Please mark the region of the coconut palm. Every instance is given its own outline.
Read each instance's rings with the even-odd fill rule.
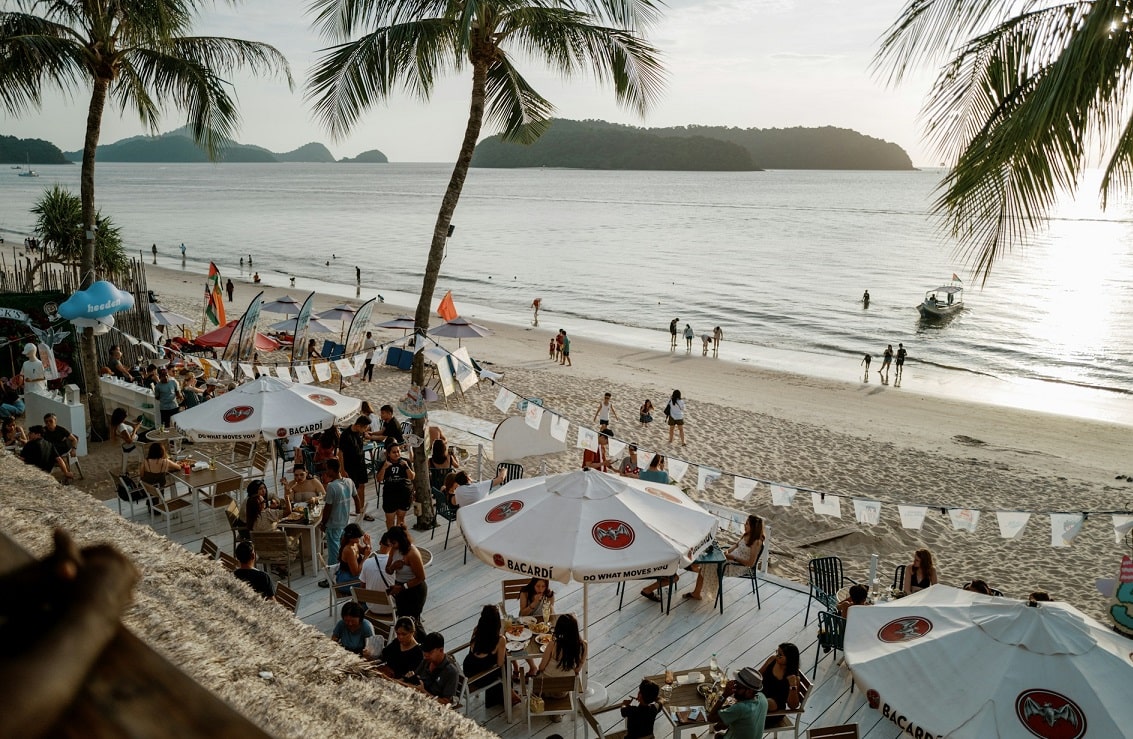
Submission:
[[[204,0],[11,0],[4,5],[18,10],[0,12],[0,105],[15,116],[40,107],[44,92],[53,87],[72,95],[86,87],[90,88],[81,173],[81,198],[84,239],[80,269],[84,288],[93,281],[95,205],[94,170],[103,114],[108,98],[118,107],[133,110],[150,132],[157,133],[162,108],[169,103],[187,115],[191,135],[213,157],[234,132],[239,116],[225,76],[244,67],[255,73],[280,74],[291,84],[287,61],[274,47],[240,39],[189,36],[199,11],[213,3]],[[100,430],[105,426],[92,331],[83,331],[81,354],[89,397],[91,422]]]
[[[942,183],[933,209],[973,263],[974,273],[986,283],[996,260],[1013,247],[1022,245],[1042,223],[1061,191],[1074,192],[1084,169],[1102,152],[1107,164],[1101,186],[1102,202],[1133,184],[1133,124],[1126,94],[1133,79],[1133,40],[1129,25],[1132,2],[1008,0],[910,0],[883,40],[874,65],[897,83],[914,67],[943,63],[925,107],[926,132],[951,168]]]
[[[56,185],[46,190],[29,211],[36,216],[34,231],[40,242],[39,260],[29,269],[25,290],[33,291],[35,275],[44,264],[51,263],[70,265],[78,272],[84,245],[81,200],[77,195],[63,187]],[[95,276],[105,277],[125,268],[128,262],[122,242],[120,229],[110,219],[96,212],[96,232],[94,262]]]
[[[599,82],[612,82],[617,100],[642,115],[661,88],[663,76],[657,50],[640,35],[659,14],[654,0],[313,0],[316,28],[336,45],[325,51],[314,67],[307,92],[318,116],[336,138],[347,134],[363,112],[402,89],[427,100],[439,74],[471,70],[471,104],[463,140],[435,222],[415,318],[415,332],[423,338],[429,326],[432,299],[439,274],[450,223],[461,193],[484,121],[510,141],[532,143],[549,125],[553,106],[528,83],[516,65],[518,60],[539,59],[565,76],[589,70]],[[415,456],[418,498],[424,508],[426,523],[433,518],[424,453]],[[413,362],[412,382],[424,385],[423,357],[419,352]],[[421,437],[424,421],[414,420],[415,432]]]

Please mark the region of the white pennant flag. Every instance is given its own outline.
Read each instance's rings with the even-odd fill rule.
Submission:
[[[903,529],[920,530],[923,526],[927,511],[927,507],[921,506],[898,505],[899,515]]]
[[[341,376],[346,377],[356,376],[358,373],[355,369],[353,364],[348,360],[344,358],[333,360],[336,368],[338,369]]]
[[[314,372],[319,382],[325,382],[331,379],[332,374],[329,362],[316,362],[314,365]]]
[[[565,443],[569,429],[569,420],[565,417],[557,415],[552,415],[550,430],[551,436],[558,441]]]
[[[1081,530],[1084,519],[1083,514],[1073,513],[1053,513],[1049,516],[1051,520],[1051,547],[1067,547],[1071,546]]]
[[[293,370],[299,383],[304,384],[311,384],[314,382],[314,378],[308,366],[306,365],[300,364],[294,366]]]
[[[773,506],[788,507],[792,505],[797,491],[794,488],[775,484],[771,484],[770,489]]]
[[[372,354],[371,363],[376,366],[381,366],[385,364],[386,358],[388,352],[386,347],[377,347]],[[361,355],[365,358],[365,352]]]
[[[1113,516],[1113,523],[1115,539],[1115,543],[1121,544],[1126,534],[1133,529],[1133,515],[1125,515],[1117,514]]]
[[[758,483],[753,479],[734,476],[733,493],[734,499],[741,500],[746,500],[754,491]]]
[[[668,459],[668,470],[671,478],[677,481],[681,480],[687,472],[689,465],[686,461],[670,457]]]
[[[813,508],[816,515],[820,515],[841,518],[840,499],[838,496],[830,494],[824,495],[818,492],[812,492],[811,495]]]
[[[580,426],[577,428],[577,438],[576,447],[589,450],[593,452],[598,452],[598,447],[597,434],[594,430]],[[528,410],[532,407],[539,407],[529,403]]]
[[[1031,513],[1022,511],[996,511],[996,515],[999,526],[1001,538],[1010,539],[1020,539],[1026,525],[1029,521]]]
[[[608,440],[608,456],[611,460],[620,459],[627,446],[625,442],[611,437]]]
[[[880,501],[857,499],[853,500],[856,523],[867,525],[878,525],[880,521],[880,517],[881,505]]]
[[[290,370],[287,366],[277,366],[274,371],[276,375],[279,379],[285,380],[289,382],[293,381]]]
[[[700,465],[698,469],[698,475],[697,490],[703,492],[710,485],[717,481],[722,474],[721,470],[716,469]]]
[[[252,364],[248,363],[239,363],[238,365],[241,372],[245,380],[249,380],[253,378],[255,373]]]
[[[541,424],[544,412],[543,407],[535,404],[529,404],[525,416],[526,425],[533,429],[538,430]]]
[[[949,515],[954,530],[963,531],[974,533],[978,523],[980,511],[972,509],[949,509]]]
[[[502,386],[493,405],[502,413],[507,414],[518,396],[515,393]]]
[[[232,363],[227,360],[217,360],[220,367],[224,375],[232,376]]]
[[[365,353],[362,353],[355,356],[353,364],[354,364],[355,374],[360,374],[364,371],[365,361]]]

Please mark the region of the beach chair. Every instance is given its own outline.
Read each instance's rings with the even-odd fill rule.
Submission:
[[[812,559],[808,564],[809,583],[809,597],[807,601],[807,609],[804,618],[804,625],[808,624],[811,600],[817,600],[829,611],[836,611],[839,591],[848,583],[857,584],[857,582],[845,576],[840,558],[833,556]]]
[[[832,651],[836,662],[838,651],[844,651],[844,644],[846,620],[835,613],[819,611],[817,615],[819,628],[814,667],[812,671],[812,678],[816,676],[817,666],[822,654]]]

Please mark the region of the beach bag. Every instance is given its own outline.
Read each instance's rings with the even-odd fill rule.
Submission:
[[[670,416],[671,401],[666,403],[666,405],[663,410],[665,416],[668,417]]]
[[[545,702],[542,696],[532,694],[529,698],[529,709],[531,713],[543,713],[545,710]]]

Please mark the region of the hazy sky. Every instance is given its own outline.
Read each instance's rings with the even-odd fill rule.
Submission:
[[[564,81],[537,65],[525,64],[524,73],[537,89],[557,106],[557,116],[575,119],[593,118],[644,126],[699,124],[759,128],[833,125],[897,143],[909,152],[915,164],[933,165],[936,159],[922,141],[917,117],[932,77],[925,75],[907,80],[900,88],[891,88],[868,69],[880,37],[905,4],[899,0],[670,0],[663,22],[649,35],[663,53],[669,81],[663,96],[644,120],[616,106],[612,91],[586,76]],[[333,141],[302,99],[308,70],[326,43],[310,30],[305,0],[246,0],[238,10],[222,5],[201,18],[198,32],[270,42],[288,57],[297,84],[294,93],[279,81],[241,77],[234,80],[243,120],[236,140],[284,152],[311,141],[324,142],[338,158],[378,147],[393,161],[454,161],[467,117],[470,71],[438,83],[430,104],[402,94],[371,110],[345,140]],[[72,99],[52,93],[42,111],[16,119],[0,113],[0,134],[45,138],[68,150],[81,148],[88,93],[85,89]],[[102,131],[102,144],[144,132],[135,119],[108,104]],[[182,126],[184,118],[171,108],[162,123],[162,131]]]

